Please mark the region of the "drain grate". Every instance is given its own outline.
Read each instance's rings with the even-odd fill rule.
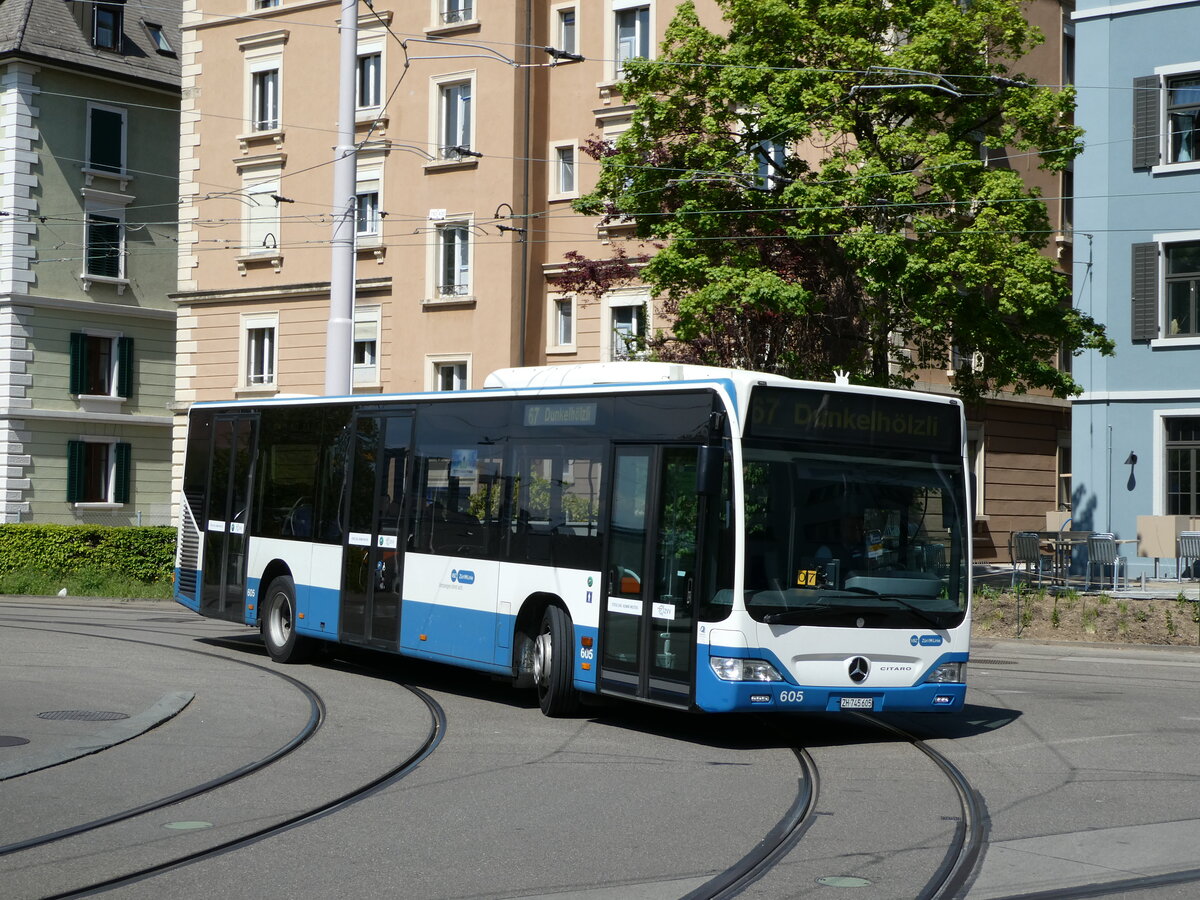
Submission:
[[[84,710],[60,710],[37,713],[37,718],[52,720],[97,721],[111,721],[129,718],[128,714],[114,711]]]
[[[29,743],[29,740],[21,737],[4,735],[0,735],[0,747],[8,747],[24,745]]]
[[[1010,665],[1015,665],[1018,663],[1014,660],[992,659],[987,659],[971,658],[969,662],[972,666],[983,665],[997,666]]]

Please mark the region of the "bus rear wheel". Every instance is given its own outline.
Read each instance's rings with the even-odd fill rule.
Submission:
[[[268,587],[265,601],[260,605],[261,629],[267,651],[273,660],[283,663],[299,663],[308,660],[312,653],[312,641],[299,635],[294,628],[297,623],[294,582],[290,576],[280,576],[271,581]]]
[[[546,608],[539,631],[533,642],[533,675],[541,709],[544,714],[551,717],[567,716],[575,712],[579,705],[579,695],[572,685],[572,623],[566,612],[558,606],[552,605]]]

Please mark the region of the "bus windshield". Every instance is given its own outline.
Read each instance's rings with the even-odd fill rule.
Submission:
[[[744,583],[747,609],[756,620],[775,625],[847,625],[861,627],[896,627],[953,628],[963,621],[968,600],[963,528],[965,496],[962,468],[942,460],[849,455],[809,452],[762,441],[746,448],[744,459],[745,520],[746,528]]]

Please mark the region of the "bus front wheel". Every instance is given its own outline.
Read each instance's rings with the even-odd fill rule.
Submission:
[[[558,606],[551,605],[546,608],[533,648],[533,675],[538,694],[540,708],[545,715],[552,717],[566,716],[572,713],[579,707],[579,696],[572,684],[572,623],[566,612]]]
[[[297,663],[306,661],[311,655],[311,641],[300,636],[294,629],[297,621],[294,583],[291,577],[281,576],[271,581],[266,594],[265,602],[260,607],[262,633],[267,651],[273,660],[283,663]]]

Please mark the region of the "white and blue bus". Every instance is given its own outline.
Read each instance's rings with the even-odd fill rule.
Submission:
[[[958,711],[964,705],[970,622],[971,522],[962,406],[952,397],[808,382],[744,371],[638,362],[503,370],[488,377],[486,389],[455,392],[198,403],[191,409],[182,489],[176,580],[176,600],[199,614],[260,628],[271,658],[299,662],[324,645],[356,645],[489,672],[535,690],[546,715],[567,715],[585,694],[609,695],[694,711]]]

